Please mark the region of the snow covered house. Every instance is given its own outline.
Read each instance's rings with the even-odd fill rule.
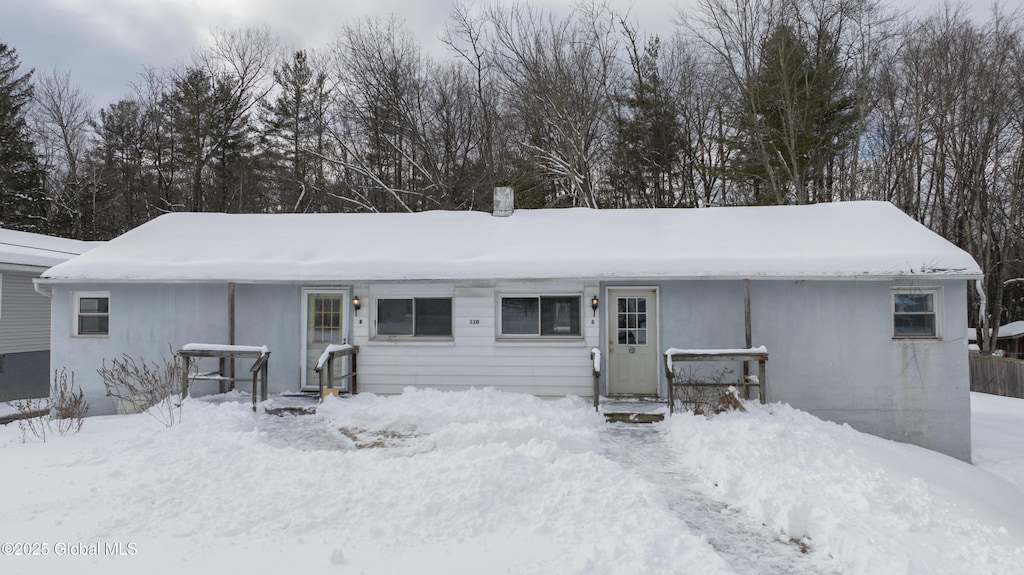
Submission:
[[[157,218],[89,253],[47,271],[36,284],[52,294],[52,367],[73,370],[96,411],[112,411],[96,371],[103,359],[127,354],[154,360],[189,342],[228,343],[229,291],[233,294],[236,343],[269,346],[271,392],[316,388],[314,365],[324,346],[343,341],[357,345],[359,391],[394,394],[409,385],[452,389],[485,386],[546,396],[593,396],[591,349],[601,349],[600,393],[666,396],[664,349],[735,348],[745,346],[744,280],[748,279],[753,343],[768,348],[768,397],[868,432],[970,459],[970,427],[966,327],[967,286],[982,275],[973,258],[886,203],[854,202],[804,206],[612,210],[583,209],[506,210],[503,218],[480,212],[271,215],[176,213]]]
[[[1016,359],[1024,359],[1024,321],[1017,320],[1004,325],[1000,326],[996,337],[996,349],[1001,351],[1004,357]],[[968,340],[971,342],[976,342],[977,332],[975,327],[968,330]]]
[[[91,249],[95,245],[90,243],[0,228],[0,401],[44,397],[49,393],[50,303],[48,298],[36,292],[32,281],[47,269]]]

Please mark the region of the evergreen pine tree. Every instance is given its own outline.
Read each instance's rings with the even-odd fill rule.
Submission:
[[[326,96],[326,74],[317,71],[311,66],[307,52],[301,50],[294,52],[291,60],[283,63],[274,73],[274,79],[281,90],[275,99],[264,103],[263,109],[268,155],[275,167],[274,178],[277,191],[277,210],[300,212],[318,209],[314,191],[322,187],[322,160],[309,153],[309,149],[322,152],[322,104]]]
[[[827,199],[825,172],[828,164],[847,143],[847,135],[854,125],[853,100],[846,84],[846,74],[839,62],[838,49],[828,31],[822,31],[817,38],[803,39],[791,26],[779,25],[762,45],[759,70],[746,86],[738,125],[740,129],[739,140],[734,143],[738,151],[730,165],[729,177],[747,183],[755,190],[755,201],[762,204],[785,203],[805,203]]]
[[[23,74],[19,72],[20,64],[16,51],[5,43],[0,43],[0,225],[7,228],[28,231],[43,232],[54,231],[46,229],[46,199],[43,189],[43,172],[36,157],[33,144],[30,138],[26,118],[28,105],[33,98],[33,88],[30,80],[33,70]]]
[[[683,145],[681,134],[682,130],[670,90],[663,80],[659,68],[660,39],[654,35],[648,41],[641,55],[634,42],[630,57],[633,74],[628,91],[616,98],[623,108],[623,116],[619,123],[609,176],[613,193],[621,194],[623,207],[674,207],[681,201],[674,188],[674,174],[677,169]]]

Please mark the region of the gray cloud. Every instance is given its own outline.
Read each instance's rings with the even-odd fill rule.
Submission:
[[[51,0],[0,0],[0,40],[16,48],[25,68],[70,70],[74,80],[102,106],[128,94],[145,67],[169,67],[188,59],[213,26],[232,28],[267,25],[286,45],[297,48],[326,47],[345,24],[367,16],[399,15],[419,40],[425,51],[436,56],[446,53],[439,40],[447,22],[453,0]],[[680,3],[687,4],[695,0],[611,0],[617,10],[630,9],[642,31],[667,35],[673,29],[671,22]],[[973,0],[973,15],[983,19],[988,11],[988,0]],[[564,10],[572,0],[532,0],[549,8]],[[926,2],[923,8],[934,9],[933,2]]]

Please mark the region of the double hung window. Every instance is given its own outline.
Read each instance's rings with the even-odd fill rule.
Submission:
[[[109,336],[109,292],[78,292],[73,295],[74,317],[74,335],[79,336]]]
[[[940,318],[939,311],[940,289],[896,289],[892,291],[893,329],[893,337],[897,339],[912,338],[937,338],[940,332]]]

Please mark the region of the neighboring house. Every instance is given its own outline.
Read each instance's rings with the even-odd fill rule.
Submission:
[[[48,396],[50,376],[50,299],[35,291],[32,281],[47,269],[91,249],[96,244],[0,228],[0,401],[44,397]]]
[[[52,367],[73,370],[95,411],[113,412],[96,371],[102,360],[127,354],[153,361],[190,342],[228,343],[228,292],[234,293],[236,343],[270,347],[270,388],[277,392],[316,388],[313,367],[324,346],[344,341],[358,345],[359,391],[396,394],[408,385],[457,390],[479,385],[546,396],[592,395],[592,347],[602,350],[601,394],[666,395],[665,348],[735,348],[745,346],[743,281],[749,278],[753,345],[769,349],[767,397],[874,434],[971,459],[967,351],[965,346],[967,286],[982,274],[970,256],[885,202],[854,202],[802,206],[616,210],[570,209],[520,210],[502,218],[474,211],[373,214],[247,215],[179,213],[162,216],[79,258],[49,270],[36,284],[53,295]]]
[[[1024,359],[1024,321],[1016,321],[1000,326],[996,336],[996,350],[1001,352],[1004,357],[1019,359]],[[976,330],[973,328],[968,330],[968,337],[971,342],[976,342]]]

